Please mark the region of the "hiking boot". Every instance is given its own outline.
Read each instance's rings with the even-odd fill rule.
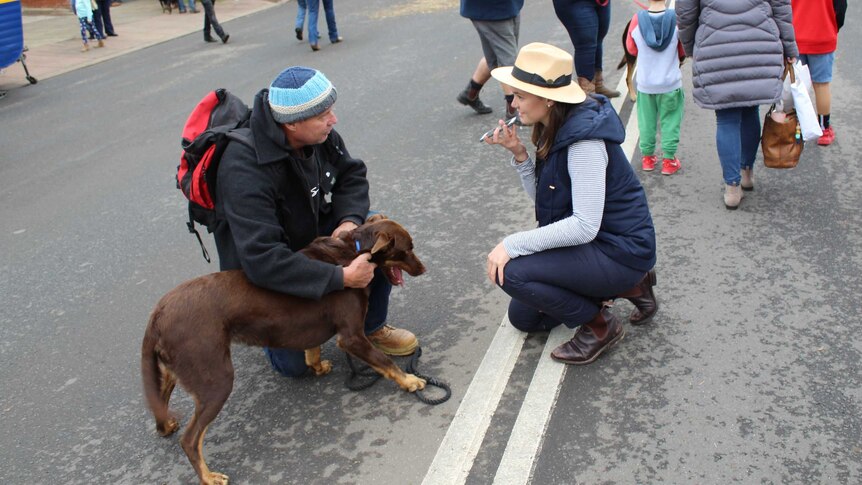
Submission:
[[[224,44],[228,43],[230,36],[229,34],[225,33],[222,37],[221,35],[221,40],[223,43]]]
[[[753,174],[753,168],[742,168],[740,174],[741,172],[741,179],[740,186],[743,191],[754,191]]]
[[[295,32],[297,40],[303,41],[303,30],[301,27],[297,27],[296,29],[295,27]]]
[[[680,170],[681,166],[681,162],[675,157],[672,159],[664,158],[662,162],[662,169],[661,173],[664,175],[671,175],[675,173]]]
[[[552,359],[568,364],[577,365],[584,365],[592,363],[603,353],[621,340],[625,334],[625,330],[620,321],[604,307],[591,321],[580,326],[571,340],[557,347],[551,354]]]
[[[410,331],[393,327],[387,324],[378,330],[366,336],[373,345],[386,354],[396,356],[404,356],[412,354],[419,345],[418,341],[414,334]]]
[[[725,205],[728,210],[736,210],[741,202],[743,197],[743,193],[741,187],[737,185],[726,184],[725,189],[724,197],[724,201]]]
[[[476,113],[481,114],[490,114],[493,110],[482,102],[478,95],[474,98],[470,99],[468,95],[467,88],[456,97],[458,102],[464,105],[471,107]]]
[[[654,293],[653,286],[656,286],[657,279],[655,269],[649,271],[635,287],[619,295],[620,298],[625,298],[631,302],[635,307],[629,318],[630,323],[634,325],[643,325],[649,323],[657,312],[658,308],[658,303]]]
[[[210,35],[204,35],[204,41],[207,42],[218,42]]]
[[[605,86],[603,81],[602,70],[595,70],[594,85],[595,93],[604,95],[609,98],[614,98],[620,96],[620,92],[612,89]]]
[[[817,143],[818,145],[825,146],[831,145],[834,141],[835,135],[834,129],[830,126],[822,130],[823,132],[822,136],[819,137]]]
[[[650,156],[645,155],[642,159],[642,171],[653,171],[655,167],[657,161],[657,157],[654,155],[648,155]]]

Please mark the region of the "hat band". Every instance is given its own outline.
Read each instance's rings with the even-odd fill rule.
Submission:
[[[572,82],[572,78],[571,74],[561,76],[554,80],[547,80],[540,75],[535,73],[529,73],[520,69],[516,66],[513,66],[511,75],[516,79],[523,82],[537,86],[547,88],[555,88],[568,86]]]

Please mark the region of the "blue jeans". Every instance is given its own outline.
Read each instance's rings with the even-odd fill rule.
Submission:
[[[568,327],[573,328],[588,322],[600,311],[602,302],[634,287],[644,277],[644,272],[632,269],[609,258],[593,242],[576,246],[551,249],[513,259],[506,264],[504,271],[504,283],[501,288],[512,297],[508,312],[509,320],[514,327],[526,332],[548,330],[563,323]]]
[[[568,32],[574,48],[574,62],[577,75],[592,81],[595,76],[595,71],[603,69],[602,57],[603,53],[603,40],[609,29],[611,13],[611,1],[605,6],[599,6],[595,0],[552,0],[556,15]]]
[[[308,9],[306,0],[297,0],[298,8],[296,17],[295,28],[301,30],[303,28],[307,7]]]
[[[319,35],[317,26],[320,1],[322,1],[325,14],[329,38],[331,42],[337,40],[338,36],[333,3],[333,0],[307,0],[308,12],[308,22],[309,40],[310,44],[317,44],[319,39]]]
[[[185,2],[187,6],[188,7],[184,6],[184,1],[182,0],[178,0],[178,5],[180,12],[191,11],[196,10],[195,1],[196,0],[188,0]]]
[[[715,114],[717,123],[716,136],[716,145],[725,183],[729,185],[739,185],[741,178],[740,169],[749,169],[753,167],[758,148],[760,144],[761,126],[759,111],[759,106],[751,106],[716,110]]]

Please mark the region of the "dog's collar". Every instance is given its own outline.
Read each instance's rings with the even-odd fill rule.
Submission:
[[[360,242],[357,240],[355,240],[355,246],[357,253],[360,253],[361,251],[360,246]]]

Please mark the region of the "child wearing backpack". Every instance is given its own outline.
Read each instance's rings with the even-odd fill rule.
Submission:
[[[642,153],[642,171],[653,171],[657,160],[655,153],[656,145],[656,126],[658,121],[661,127],[662,163],[661,174],[672,175],[681,169],[681,162],[676,156],[679,139],[680,128],[684,112],[684,96],[680,63],[685,57],[678,35],[675,10],[666,8],[664,0],[650,0],[648,9],[640,11],[632,18],[626,38],[626,47],[629,53],[637,56],[637,113],[640,137],[639,146]]]

